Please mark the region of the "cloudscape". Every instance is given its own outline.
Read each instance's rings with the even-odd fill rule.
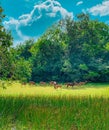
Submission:
[[[44,33],[44,31],[54,23],[61,19],[66,18],[64,17],[69,16],[73,18],[71,19],[75,18],[76,15],[82,12],[90,13],[89,14],[92,19],[97,19],[108,24],[109,24],[108,15],[109,17],[109,11],[108,7],[109,3],[109,0],[102,1],[102,0],[78,0],[34,0],[4,0],[0,2],[4,10],[6,17],[3,22],[4,25],[6,29],[11,30],[13,38],[14,38],[14,43],[16,44],[25,40],[32,38],[37,39],[40,35]]]

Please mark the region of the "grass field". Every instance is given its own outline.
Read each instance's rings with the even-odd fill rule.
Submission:
[[[18,82],[14,82],[10,85],[6,84],[6,90],[1,87],[0,88],[0,130],[109,130],[109,97],[109,84],[90,83],[83,86],[75,86],[74,88],[70,87],[68,89],[63,84],[63,88],[61,90],[60,88],[56,90],[51,86],[40,86],[38,85],[34,86],[26,85],[22,85]]]

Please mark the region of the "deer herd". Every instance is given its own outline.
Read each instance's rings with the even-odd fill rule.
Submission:
[[[88,82],[86,81],[82,82],[72,82],[63,84],[67,87],[67,88],[77,86],[81,86],[86,84]],[[50,80],[49,85],[54,87],[54,89],[62,88],[62,85],[59,84],[55,81],[51,81]],[[41,81],[39,84],[42,86],[48,85],[48,83]],[[29,84],[30,85],[34,85],[37,84],[33,81],[30,81]],[[22,83],[22,85],[26,85],[26,83]]]

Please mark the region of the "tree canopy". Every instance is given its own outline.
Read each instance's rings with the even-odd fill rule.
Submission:
[[[2,21],[5,16],[4,14],[3,16],[3,10],[0,6],[0,78],[3,78],[10,77],[10,73],[12,73],[10,71],[12,67],[11,64],[12,66],[11,61],[12,63],[11,58],[11,57],[10,54],[11,56],[10,49],[11,45],[13,44],[12,39],[11,33],[5,30],[5,29],[2,24]]]
[[[2,24],[2,20],[4,17],[2,8],[0,8],[0,78],[11,78],[15,80],[19,80],[27,82],[27,81],[32,80],[36,82],[44,81],[48,81],[55,80],[59,82],[65,82],[84,81],[86,80],[96,82],[109,82],[109,25],[99,21],[95,20],[91,20],[88,14],[84,14],[84,13],[77,15],[76,20],[66,17],[65,19],[61,20],[50,27],[36,42],[33,40],[28,40],[21,44],[15,47],[12,47],[13,41],[12,43],[12,38],[11,33],[5,30]]]

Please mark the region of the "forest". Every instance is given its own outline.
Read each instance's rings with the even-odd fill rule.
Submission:
[[[3,25],[3,20],[5,16],[2,7],[0,7],[0,79],[3,80],[11,79],[12,80],[19,80],[22,82],[27,82],[32,81],[36,82],[45,81],[43,82],[56,81],[61,83],[66,82],[74,82],[74,81],[78,82],[82,81],[95,82],[109,82],[109,25],[106,24],[97,20],[92,20],[88,14],[82,13],[77,15],[75,19],[71,19],[70,17],[66,17],[66,18],[59,21],[51,26],[44,34],[39,37],[37,41],[35,41],[32,39],[23,42],[15,46],[14,45],[13,38],[11,34],[11,30],[6,30]]]

